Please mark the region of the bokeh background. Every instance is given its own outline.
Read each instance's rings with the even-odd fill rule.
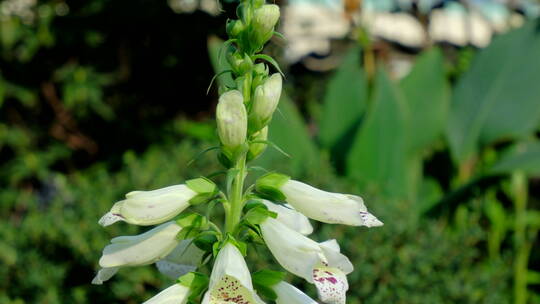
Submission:
[[[535,0],[474,0],[452,1],[422,0],[291,0],[280,3],[283,18],[279,30],[285,38],[275,37],[264,51],[276,58],[287,76],[284,95],[270,128],[270,139],[291,155],[290,159],[271,149],[256,163],[331,191],[361,194],[372,212],[385,222],[385,227],[369,229],[316,224],[315,239],[337,238],[357,268],[350,276],[349,303],[540,303],[540,256],[538,236],[540,218],[540,2]],[[227,63],[218,56],[225,36],[224,21],[234,16],[235,3],[210,0],[93,0],[81,1],[2,0],[0,10],[0,304],[40,303],[140,303],[171,282],[152,266],[125,269],[103,286],[90,285],[101,251],[111,237],[145,230],[120,223],[104,229],[97,224],[98,218],[126,193],[135,189],[154,189],[220,170],[212,152],[187,165],[199,151],[217,144],[213,113],[217,100],[217,85],[206,91],[214,74],[227,69]],[[250,254],[251,269],[279,269],[266,251]],[[315,295],[311,286],[291,277],[292,281]],[[217,79],[220,86],[231,83],[225,74]]]

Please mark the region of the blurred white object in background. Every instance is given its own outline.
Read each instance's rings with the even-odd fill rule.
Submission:
[[[410,14],[404,13],[371,12],[367,10],[362,12],[360,20],[363,26],[367,28],[369,32],[373,37],[380,38],[397,43],[410,48],[421,48],[425,45],[426,39],[426,33],[420,22]]]
[[[218,0],[168,0],[168,4],[175,13],[192,13],[199,9],[213,16],[217,16],[221,11],[221,6]]]
[[[345,18],[344,13],[343,4],[341,0],[318,1],[298,1],[292,1],[283,8],[283,16],[281,30],[287,39],[287,46],[285,50],[286,61],[295,62],[310,54],[327,55],[330,51],[330,40],[343,38],[348,33],[350,26],[350,22]]]
[[[490,25],[479,13],[474,10],[467,11],[460,3],[450,3],[447,7],[440,9],[436,9],[431,12],[429,27],[429,35],[434,42],[447,42],[459,46],[472,45],[478,47],[485,47],[490,43],[493,31]]]

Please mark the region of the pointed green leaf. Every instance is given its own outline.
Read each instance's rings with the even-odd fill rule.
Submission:
[[[406,105],[398,90],[390,80],[382,68],[377,74],[374,98],[364,123],[355,138],[347,159],[347,175],[357,180],[364,189],[369,188],[392,197],[403,197],[408,194],[407,177],[407,156],[405,152],[407,145]]]
[[[322,114],[320,124],[319,137],[323,146],[328,148],[332,148],[345,137],[350,134],[352,130],[356,129],[361,118],[365,111],[367,103],[367,80],[360,63],[360,49],[356,47],[350,50],[337,70],[330,80],[328,84],[323,102]]]
[[[536,29],[536,22],[531,22],[521,28],[507,33],[496,38],[490,46],[480,52],[475,59],[470,70],[461,78],[456,87],[450,112],[447,134],[453,157],[457,162],[462,163],[475,154],[480,147],[501,139],[517,138],[528,134],[538,127],[540,112],[540,60],[531,60],[540,54],[540,35]]]
[[[401,81],[400,86],[405,97],[411,118],[409,122],[410,134],[410,149],[415,152],[424,150],[430,146],[443,132],[448,113],[450,93],[448,85],[446,80],[444,68],[444,58],[441,52],[438,48],[434,48],[419,56],[411,72]]]

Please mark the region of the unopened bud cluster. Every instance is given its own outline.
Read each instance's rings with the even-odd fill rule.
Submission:
[[[278,6],[264,3],[260,0],[242,1],[237,10],[239,19],[227,22],[227,31],[230,36],[226,58],[230,63],[235,86],[222,88],[216,111],[217,132],[220,140],[218,159],[226,169],[226,187],[222,190],[212,181],[204,177],[188,180],[184,183],[150,191],[134,191],[115,204],[98,222],[105,227],[120,222],[143,226],[158,225],[140,235],[115,237],[104,249],[99,263],[101,267],[93,281],[95,285],[111,279],[121,267],[155,264],[159,271],[177,281],[144,303],[151,304],[189,303],[218,304],[259,304],[272,301],[278,304],[317,304],[312,298],[285,281],[285,273],[267,270],[251,273],[244,259],[254,244],[265,244],[277,262],[285,270],[316,286],[320,302],[331,304],[345,304],[348,287],[347,275],[355,268],[342,252],[336,240],[315,241],[307,237],[314,231],[309,219],[325,223],[372,227],[381,226],[382,222],[370,213],[359,196],[324,191],[274,172],[261,176],[248,188],[244,183],[249,171],[249,163],[263,153],[270,143],[268,139],[269,125],[280,101],[283,79],[280,73],[270,74],[267,62],[275,64],[274,60],[265,55],[257,54],[272,36],[280,15]],[[210,208],[221,204],[225,217],[225,226],[220,228],[209,217],[188,211],[191,206],[205,204]],[[210,275],[199,272],[203,265],[214,261]]]

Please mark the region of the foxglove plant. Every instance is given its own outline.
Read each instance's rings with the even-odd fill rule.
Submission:
[[[295,287],[284,281],[285,273],[266,270],[250,273],[244,258],[252,245],[264,244],[285,270],[316,286],[320,302],[332,304],[345,304],[348,287],[347,275],[353,271],[353,265],[340,249],[336,240],[317,242],[307,237],[314,231],[309,219],[331,224],[374,227],[383,223],[370,213],[359,196],[324,191],[275,172],[261,176],[249,188],[245,184],[250,162],[260,156],[272,143],[268,141],[268,126],[280,100],[283,79],[280,73],[269,74],[269,64],[280,71],[274,59],[259,52],[275,33],[274,29],[279,18],[279,7],[260,0],[244,0],[237,10],[239,19],[228,21],[227,32],[230,38],[226,43],[226,57],[230,64],[236,86],[220,88],[221,95],[216,110],[217,131],[220,141],[218,159],[226,169],[226,189],[222,190],[208,178],[202,177],[156,190],[130,192],[98,221],[104,227],[120,221],[142,226],[158,225],[140,235],[115,237],[104,249],[99,264],[101,268],[91,283],[102,284],[123,267],[141,266],[155,263],[159,271],[177,281],[144,303],[258,304],[273,301],[279,304],[311,304],[317,302]],[[220,204],[224,209],[225,225],[220,228],[209,217],[210,212],[205,216],[189,211],[190,206],[208,204],[208,209]],[[214,263],[210,276],[201,272],[204,265],[213,259]]]

